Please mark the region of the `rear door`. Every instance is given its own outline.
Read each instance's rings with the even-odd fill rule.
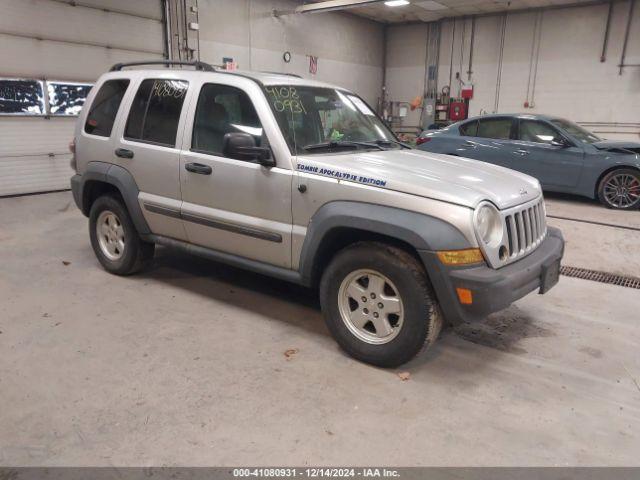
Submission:
[[[185,144],[181,155],[182,215],[189,242],[231,254],[285,268],[291,268],[292,208],[292,172],[287,161],[276,156],[276,166],[269,168],[252,161],[241,160],[227,157],[223,151],[224,136],[228,133],[241,132],[252,135],[258,146],[268,146],[275,135],[266,111],[269,108],[259,87],[251,81],[242,82],[235,76],[207,77],[194,94],[185,135]]]
[[[583,149],[570,143],[561,146],[553,143],[564,143],[568,141],[555,127],[548,123],[538,120],[522,118],[518,120],[517,136],[512,158],[513,168],[533,176],[539,180],[544,187],[573,187],[578,184],[583,167],[584,153]]]
[[[513,121],[512,117],[505,116],[501,117],[479,118],[474,137],[470,137],[466,140],[474,145],[471,158],[498,165],[513,168],[509,163],[514,144],[513,137]]]
[[[135,86],[135,94],[129,100],[127,114],[121,119],[118,138],[113,153],[113,163],[120,165],[132,174],[140,192],[139,199],[143,213],[152,233],[182,240],[187,239],[180,217],[181,198],[179,177],[180,159],[180,151],[177,142],[185,120],[186,113],[186,101],[189,84],[186,80],[172,73],[159,75],[155,78],[140,78]]]

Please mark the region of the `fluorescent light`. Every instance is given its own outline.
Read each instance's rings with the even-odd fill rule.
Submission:
[[[394,7],[408,5],[410,2],[407,0],[389,0],[384,2],[386,6],[390,7]]]

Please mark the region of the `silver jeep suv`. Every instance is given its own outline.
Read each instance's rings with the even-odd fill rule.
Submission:
[[[115,65],[92,89],[75,131],[72,189],[76,204],[89,219],[90,242],[103,268],[117,275],[133,274],[152,258],[156,243],[302,285],[319,288],[322,308],[329,329],[341,347],[357,359],[387,368],[405,363],[436,340],[444,320],[455,324],[482,318],[537,289],[542,294],[557,283],[564,244],[560,231],[546,226],[544,202],[538,180],[504,168],[457,157],[419,151],[399,142],[369,106],[355,94],[340,87],[280,74],[221,71],[200,62],[169,69],[177,62],[144,62]],[[163,64],[158,70],[129,68],[154,63]]]

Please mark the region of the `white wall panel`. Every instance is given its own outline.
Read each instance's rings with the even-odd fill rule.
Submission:
[[[68,4],[50,0],[3,0],[0,18],[0,32],[39,38],[89,44],[107,45],[114,48],[156,53],[162,54],[162,43],[150,42],[150,39],[162,38],[162,25],[160,21],[152,19],[145,19],[128,15]]]
[[[231,2],[223,0],[199,0],[200,42],[201,59],[219,65],[224,57],[233,57],[241,69],[294,73],[302,76],[341,85],[351,89],[364,97],[370,103],[375,104],[380,94],[382,75],[383,27],[375,22],[344,13],[336,13],[272,16],[272,10],[292,10],[299,2],[283,0],[235,0]],[[317,75],[309,75],[308,54],[319,58]],[[285,51],[292,52],[292,61],[288,64],[284,62],[282,56]]]

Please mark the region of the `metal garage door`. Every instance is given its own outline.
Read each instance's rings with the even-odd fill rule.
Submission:
[[[43,109],[35,114],[0,113],[0,196],[69,188],[69,178],[72,174],[69,164],[68,144],[72,137],[76,118],[71,108],[66,115],[56,115],[55,109],[49,106],[48,88],[52,82],[60,82],[63,86],[92,83],[114,63],[162,57],[164,52],[162,0],[0,0],[0,84],[5,86],[0,92],[0,102],[14,91],[15,79],[40,80],[44,94]]]

